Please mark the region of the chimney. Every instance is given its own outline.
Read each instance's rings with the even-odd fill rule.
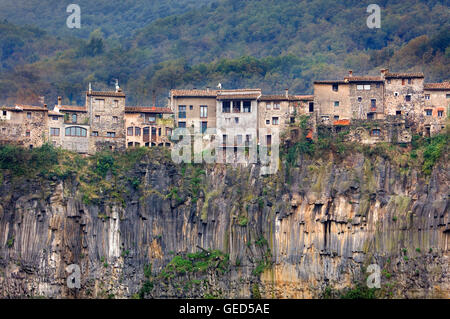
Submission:
[[[88,91],[90,95],[92,92],[92,86],[90,82],[89,83],[89,88]]]
[[[47,108],[47,104],[44,104],[44,108]]]
[[[210,92],[210,87],[206,87],[206,91],[209,92]]]
[[[285,97],[288,98],[289,96],[289,90],[287,87],[285,90]]]
[[[387,68],[385,69],[381,69],[380,72],[382,77],[383,77],[387,74],[385,73],[388,73],[389,70]]]
[[[349,77],[353,77],[352,76],[353,71],[351,70],[348,71]]]
[[[57,105],[60,106],[61,106],[62,102],[62,99],[59,95],[58,97],[58,101]]]

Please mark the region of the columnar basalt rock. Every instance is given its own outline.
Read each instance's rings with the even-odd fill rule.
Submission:
[[[360,154],[353,154],[342,160],[308,160],[300,157],[294,166],[282,169],[274,176],[260,177],[258,165],[234,168],[222,165],[178,167],[169,160],[147,158],[138,163],[128,176],[142,180],[140,189],[129,189],[123,203],[111,202],[105,198],[98,204],[89,204],[83,201],[76,179],[41,181],[15,182],[6,174],[1,185],[0,232],[0,297],[41,296],[64,298],[95,297],[131,297],[139,292],[147,279],[151,282],[145,295],[156,298],[221,296],[226,297],[253,297],[259,294],[268,298],[319,298],[327,287],[337,289],[352,286],[355,282],[364,281],[366,266],[377,263],[382,270],[381,285],[386,297],[431,297],[446,298],[450,296],[449,266],[448,161],[439,161],[429,178],[414,169],[405,172],[381,157],[367,158]],[[202,253],[202,249],[221,251],[211,260],[206,258],[196,271],[176,262],[198,258],[187,253]],[[81,289],[68,289],[66,266],[77,263],[81,269]],[[192,190],[198,178],[202,186],[198,191]]]

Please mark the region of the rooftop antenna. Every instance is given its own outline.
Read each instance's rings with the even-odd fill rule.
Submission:
[[[90,94],[92,91],[92,86],[90,81],[89,84],[89,90],[88,88]]]
[[[119,82],[117,78],[116,81],[116,85],[115,83],[116,92],[119,92],[120,88],[119,86]]]

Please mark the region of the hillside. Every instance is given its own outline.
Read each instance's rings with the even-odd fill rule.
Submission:
[[[155,89],[159,104],[164,103],[169,89],[179,87],[216,86],[219,81],[227,88],[257,86],[267,93],[280,91],[287,87],[297,93],[312,93],[312,80],[341,77],[350,68],[356,73],[378,73],[378,68],[385,67],[398,71],[424,71],[428,81],[441,81],[450,77],[450,14],[447,1],[382,1],[382,29],[368,29],[366,25],[366,3],[359,1],[326,1],[322,0],[294,1],[249,0],[245,1],[223,0],[199,6],[205,2],[186,1],[184,7],[167,4],[172,11],[163,10],[164,3],[158,0],[151,5],[142,1],[132,4],[126,1],[114,7],[101,0],[95,10],[102,11],[95,21],[86,18],[85,39],[71,42],[70,48],[55,50],[51,57],[39,53],[34,55],[34,60],[22,60],[15,69],[0,72],[0,102],[22,100],[27,95],[45,95],[48,101],[54,101],[57,95],[65,96],[65,103],[83,103],[82,92],[91,81],[97,89],[110,86],[117,77],[128,96],[130,104],[150,104]],[[55,34],[59,33],[54,22],[41,23],[35,17],[28,20]],[[32,8],[23,1],[18,2],[26,12]],[[25,57],[31,49],[23,46],[22,53]],[[140,19],[131,19],[137,12],[143,13]],[[26,42],[20,37],[16,40]]]

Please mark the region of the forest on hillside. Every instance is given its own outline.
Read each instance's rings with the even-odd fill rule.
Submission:
[[[72,31],[64,27],[66,17],[64,0],[53,8],[49,0],[41,1],[17,0],[17,10],[5,0],[0,0],[0,95],[0,103],[36,103],[38,96],[44,96],[50,105],[60,94],[67,104],[83,103],[83,93],[91,81],[96,89],[111,88],[116,78],[127,94],[128,104],[151,104],[153,94],[157,95],[159,104],[163,104],[170,88],[215,87],[220,81],[224,88],[249,87],[260,87],[267,93],[277,93],[288,87],[292,93],[311,93],[313,80],[342,77],[350,69],[359,74],[378,74],[380,68],[387,67],[395,71],[423,71],[428,82],[450,79],[450,19],[449,1],[440,0],[420,1],[383,0],[378,2],[381,8],[381,29],[369,29],[366,24],[368,1],[291,0],[277,1],[272,0],[166,1],[123,1],[118,3],[101,0],[91,7],[88,1],[80,1],[82,12],[82,29]]]

